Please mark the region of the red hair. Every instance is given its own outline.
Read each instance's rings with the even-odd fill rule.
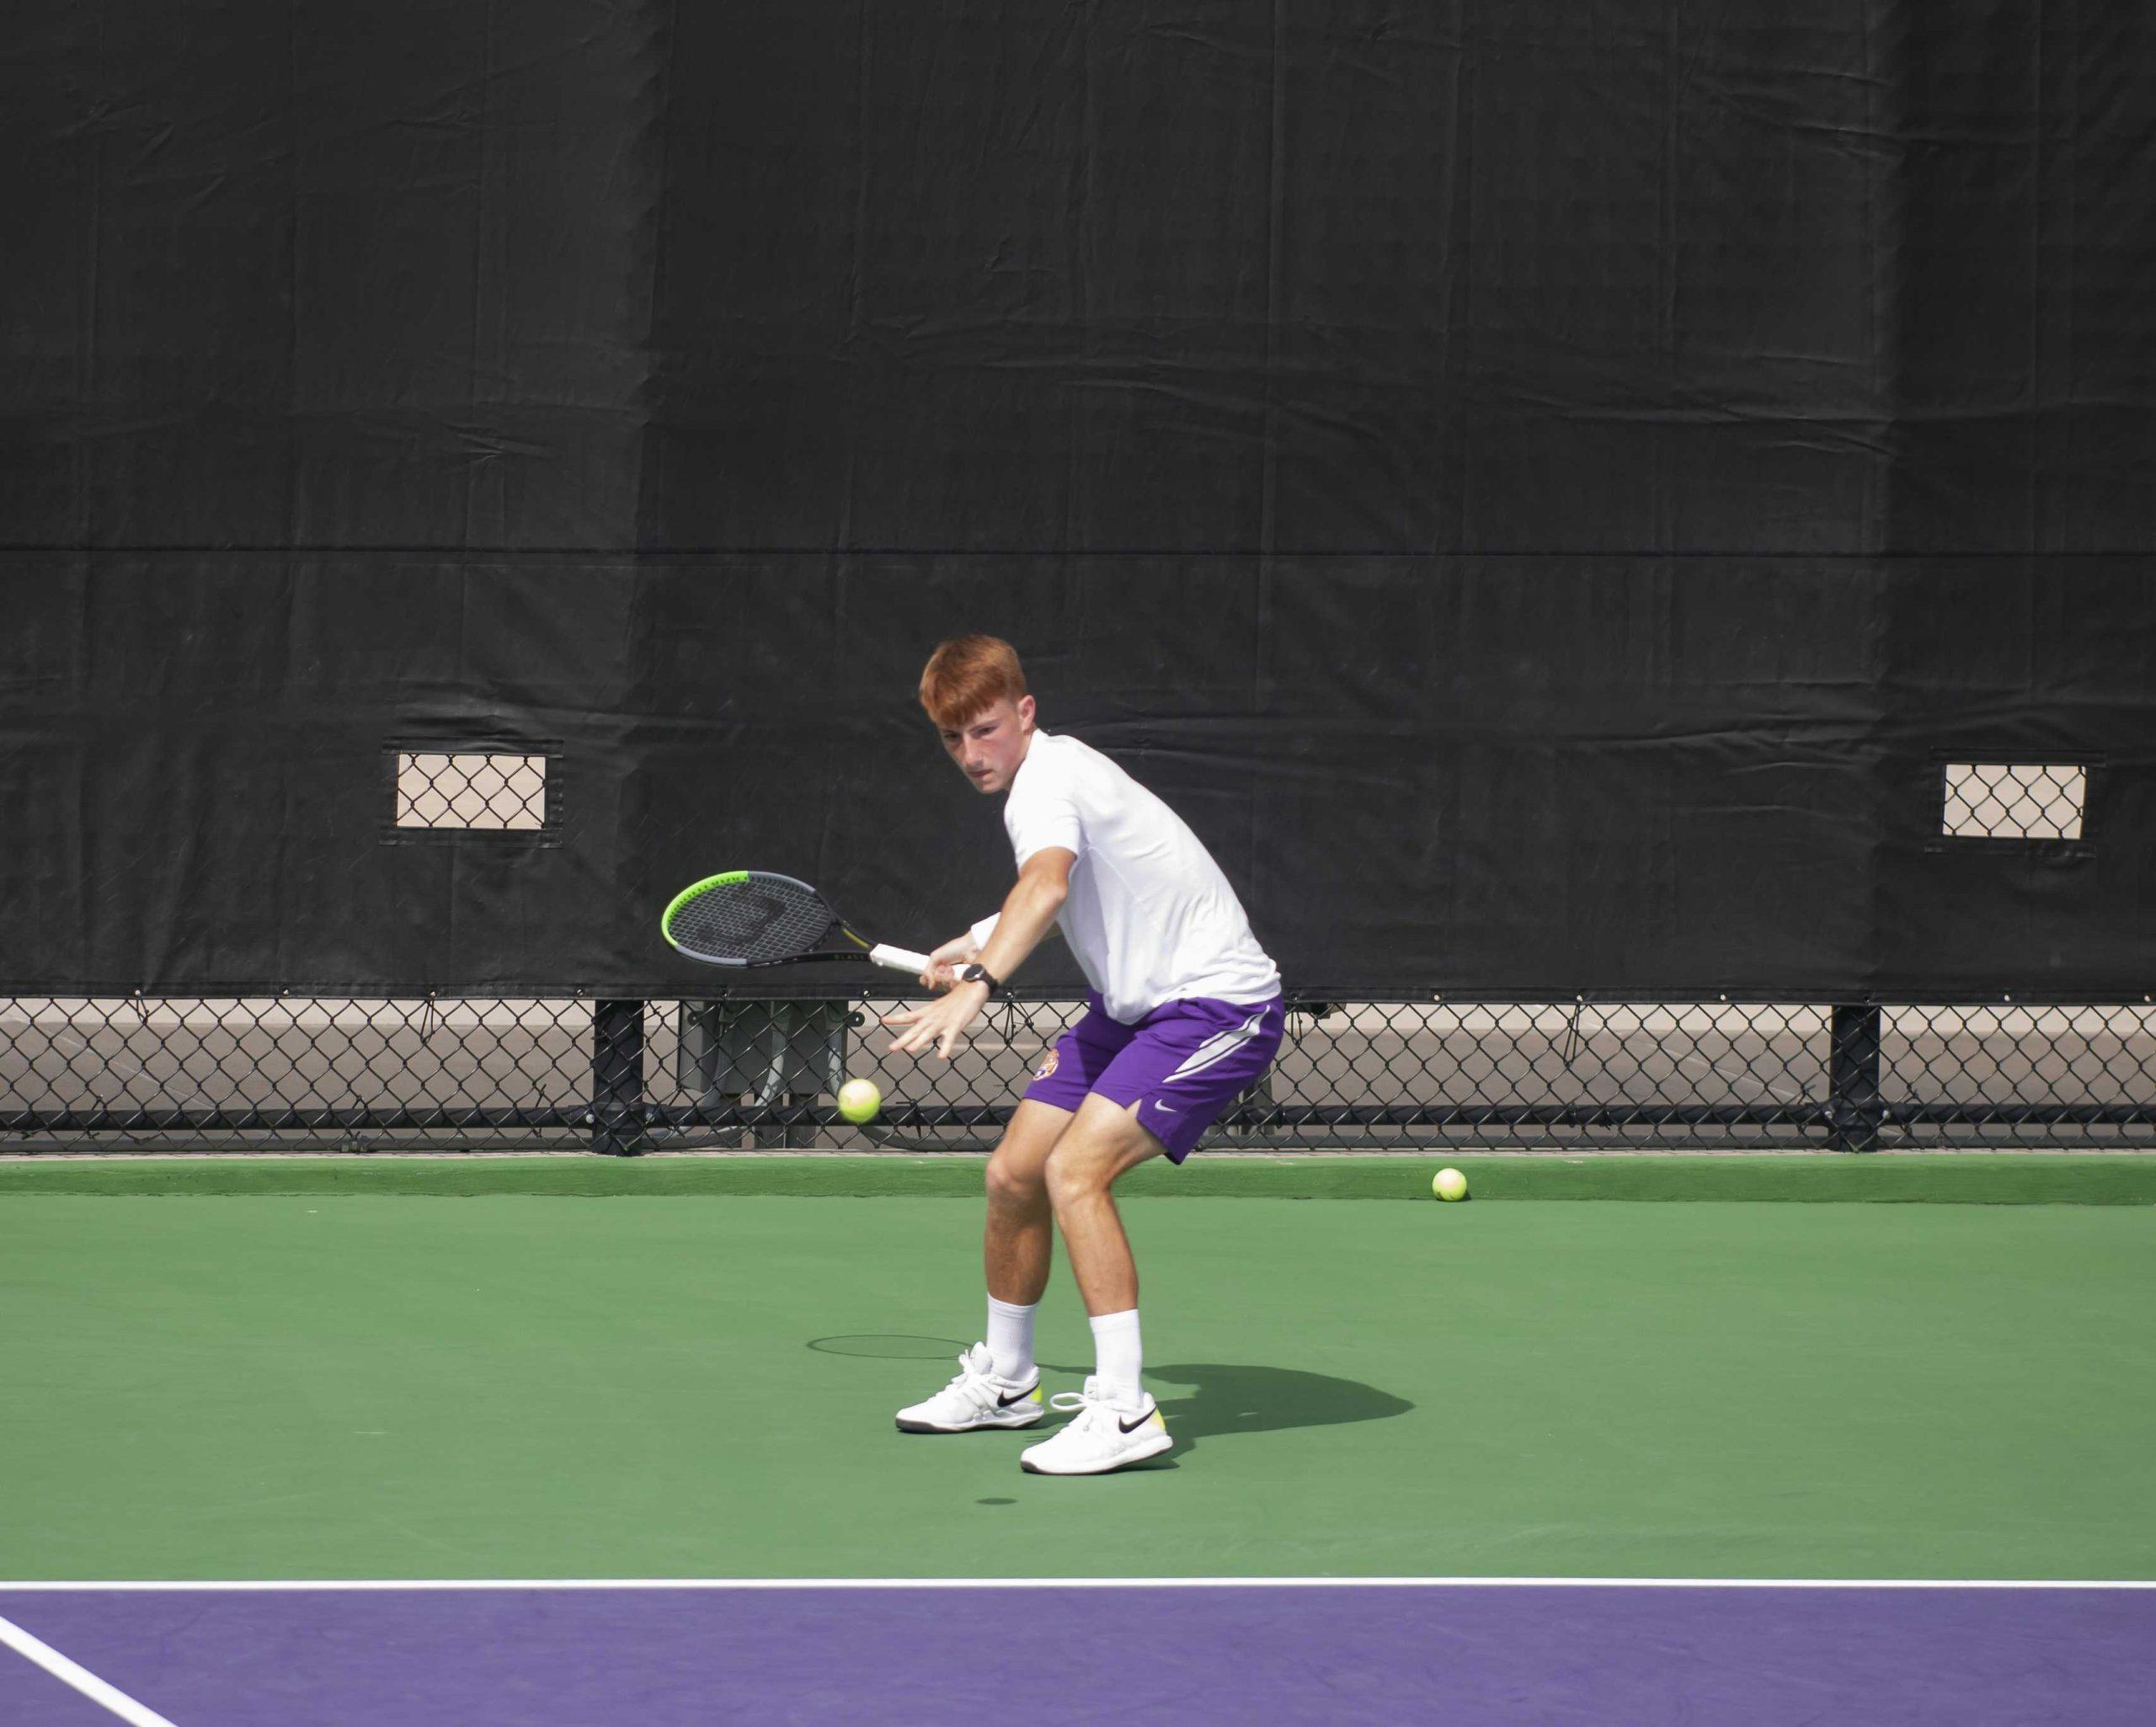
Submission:
[[[919,688],[921,705],[939,728],[963,727],[997,701],[1006,698],[1015,703],[1027,694],[1024,675],[1016,651],[1007,641],[976,632],[945,641],[937,647],[924,670]]]

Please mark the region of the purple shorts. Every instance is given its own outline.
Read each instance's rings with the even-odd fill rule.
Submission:
[[[1090,1091],[1122,1107],[1139,1103],[1138,1122],[1161,1141],[1171,1159],[1179,1164],[1225,1109],[1261,1076],[1271,1063],[1283,1037],[1285,1011],[1281,996],[1256,1005],[1195,998],[1166,1003],[1131,1026],[1109,1017],[1098,994],[1088,994],[1089,1010],[1065,1035],[1041,1063],[1025,1097],[1075,1112]]]

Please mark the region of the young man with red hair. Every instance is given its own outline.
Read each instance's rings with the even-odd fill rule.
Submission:
[[[1033,1351],[1033,1317],[1049,1275],[1054,1229],[1059,1227],[1096,1339],[1097,1370],[1081,1391],[1051,1400],[1076,1418],[1021,1455],[1028,1472],[1054,1474],[1102,1474],[1166,1451],[1173,1442],[1143,1383],[1136,1267],[1109,1190],[1123,1172],[1161,1154],[1179,1164],[1222,1110],[1266,1070],[1280,1042],[1283,1015],[1278,969],[1257,943],[1236,895],[1202,843],[1162,801],[1081,740],[1039,729],[1016,651],[998,638],[970,634],[941,644],[924,670],[920,697],[953,760],[982,794],[1008,793],[1004,815],[1019,875],[1000,912],[936,950],[923,983],[942,993],[922,1008],[887,1017],[904,1028],[890,1051],[949,1056],[986,1004],[1056,924],[1089,983],[1088,1010],[1042,1063],[989,1161],[984,1255],[989,1298],[986,1340],[961,1355],[961,1372],[938,1394],[897,1414],[901,1431],[939,1433],[1030,1426],[1043,1415]]]

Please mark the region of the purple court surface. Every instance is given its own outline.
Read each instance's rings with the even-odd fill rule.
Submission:
[[[1334,1584],[1289,1580],[1268,1584],[563,1585],[50,1587],[0,1586],[0,1720],[10,1727],[571,1727],[571,1724],[861,1724],[1022,1719],[1030,1724],[1646,1723],[1782,1727],[1805,1723],[2101,1727],[2156,1719],[2156,1590],[2115,1586],[1548,1584],[1437,1580]],[[72,1687],[48,1670],[72,1663]]]

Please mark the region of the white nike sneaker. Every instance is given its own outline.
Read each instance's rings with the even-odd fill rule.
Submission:
[[[1076,1417],[1049,1437],[1026,1449],[1021,1455],[1021,1467],[1028,1473],[1056,1475],[1104,1474],[1166,1452],[1174,1443],[1154,1399],[1145,1394],[1134,1406],[1112,1402],[1102,1394],[1097,1377],[1088,1377],[1081,1394],[1059,1393],[1050,1399],[1051,1408],[1077,1410]]]
[[[993,1373],[993,1357],[985,1344],[976,1344],[958,1357],[962,1371],[942,1390],[922,1402],[898,1410],[895,1420],[899,1431],[950,1434],[985,1428],[1011,1429],[1030,1426],[1039,1421],[1044,1412],[1040,1396],[1038,1368],[1023,1384],[1001,1378]]]

